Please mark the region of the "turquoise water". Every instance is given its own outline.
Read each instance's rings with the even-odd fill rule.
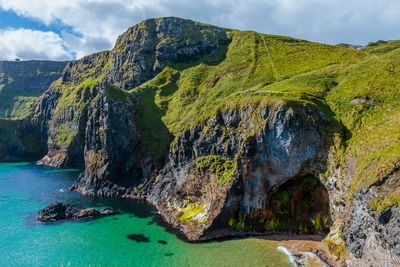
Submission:
[[[100,199],[85,197],[73,192],[66,190],[79,173],[75,170],[51,170],[28,163],[0,163],[0,266],[290,266],[287,257],[265,241],[253,238],[196,244],[184,242],[164,227],[158,224],[158,219],[152,209],[143,202],[128,200],[122,200]],[[51,224],[43,224],[36,220],[37,211],[55,200],[78,204],[84,206],[98,207],[111,206],[120,210],[121,214],[94,220],[55,223]],[[139,235],[139,240],[131,240],[128,235]]]

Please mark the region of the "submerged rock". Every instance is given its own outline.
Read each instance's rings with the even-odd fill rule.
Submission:
[[[142,234],[129,234],[131,235],[127,235],[127,238],[131,240],[136,241],[138,243],[149,243],[150,241],[150,239],[146,236]]]
[[[106,208],[99,210],[92,208],[83,208],[79,206],[71,204],[66,204],[58,202],[54,202],[47,207],[43,209],[38,212],[38,220],[44,222],[54,222],[67,219],[68,220],[81,219],[112,215],[118,213],[117,211],[111,208]]]

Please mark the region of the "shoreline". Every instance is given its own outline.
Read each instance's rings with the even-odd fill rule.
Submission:
[[[260,241],[268,245],[272,245],[282,252],[286,254],[291,262],[298,265],[303,264],[306,266],[336,266],[336,263],[331,258],[328,252],[329,251],[326,245],[322,241],[324,237],[319,235],[297,235],[299,236],[291,235],[268,235],[257,237]]]

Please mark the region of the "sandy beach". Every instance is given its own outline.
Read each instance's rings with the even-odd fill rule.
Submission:
[[[287,235],[272,235],[268,236],[259,237],[261,241],[274,246],[286,253],[289,252],[293,256],[293,260],[298,260],[300,255],[303,263],[307,266],[313,267],[320,266],[327,266],[327,262],[325,262],[318,257],[315,253],[311,252],[313,250],[321,250],[327,253],[328,249],[326,245],[322,242],[323,236],[315,235],[301,235],[297,236]],[[330,261],[328,264],[332,265],[333,261]]]

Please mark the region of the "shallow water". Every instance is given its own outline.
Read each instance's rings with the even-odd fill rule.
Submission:
[[[91,198],[82,196],[77,193],[66,190],[78,174],[77,170],[68,169],[60,170],[51,170],[28,163],[0,163],[0,266],[152,266],[291,266],[288,257],[271,245],[260,239],[252,238],[195,244],[184,242],[164,227],[158,224],[154,212],[149,206],[142,202],[130,200],[118,200]],[[98,207],[111,206],[120,210],[121,214],[94,220],[63,222],[52,224],[44,224],[36,221],[37,211],[55,200],[78,204],[87,207]]]

